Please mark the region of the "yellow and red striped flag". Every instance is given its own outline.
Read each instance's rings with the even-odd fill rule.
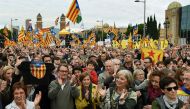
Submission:
[[[16,44],[16,42],[14,41],[9,40],[7,37],[5,37],[4,46],[15,46]]]
[[[25,36],[25,34],[24,27],[22,26],[19,34],[18,35],[18,42],[22,42]]]
[[[74,23],[80,23],[82,19],[81,13],[80,10],[79,5],[77,0],[73,0],[72,4],[71,4],[68,12],[66,16],[66,17],[72,21]]]
[[[46,36],[45,40],[44,41],[43,46],[47,46],[46,47],[50,45],[52,43],[53,39],[53,37],[48,34],[50,34],[49,32]]]

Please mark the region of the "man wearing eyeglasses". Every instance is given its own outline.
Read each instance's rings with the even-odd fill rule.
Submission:
[[[153,62],[152,58],[148,57],[147,56],[144,60],[144,65],[145,69],[144,70],[145,74],[145,78],[148,78],[153,71]]]
[[[183,81],[184,85],[179,89],[177,93],[180,100],[181,100],[185,103],[188,103],[189,105],[190,101],[190,70],[185,70],[187,71],[184,71]]]

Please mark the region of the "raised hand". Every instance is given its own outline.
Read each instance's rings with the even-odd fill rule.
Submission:
[[[24,61],[17,58],[16,62],[15,67],[17,67]]]
[[[1,84],[0,85],[0,93],[1,91],[2,93],[3,89],[4,91],[7,86],[7,81],[2,80]]]
[[[88,101],[89,99],[89,90],[86,90],[85,97]]]
[[[136,91],[137,97],[140,97],[142,95],[140,91]]]
[[[102,87],[100,85],[98,88],[98,92],[102,98],[103,97],[106,96],[106,88],[102,89]]]
[[[58,76],[57,80],[60,85],[64,84],[63,83],[63,80]]]
[[[23,96],[21,99],[21,102],[19,106],[20,109],[26,109],[27,105],[26,107],[26,100]]]
[[[119,99],[121,100],[125,100],[126,99],[128,95],[128,91],[125,89],[123,89],[121,95]]]
[[[76,83],[76,76],[73,74],[71,77],[70,83],[72,84],[70,85],[75,85]]]
[[[42,94],[40,90],[38,94],[37,93],[34,100],[34,104],[36,107],[39,103],[41,99]]]
[[[152,105],[146,105],[142,108],[145,109],[152,109]]]

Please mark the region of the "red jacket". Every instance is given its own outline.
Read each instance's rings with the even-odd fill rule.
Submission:
[[[98,83],[98,77],[96,71],[91,71],[90,74],[90,78],[92,82],[93,83],[97,85]],[[87,68],[83,68],[83,72],[86,72],[87,70]]]

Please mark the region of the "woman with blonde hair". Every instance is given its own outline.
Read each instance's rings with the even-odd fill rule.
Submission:
[[[115,83],[116,83],[115,87],[111,87],[106,91],[105,89],[99,88],[99,90],[98,90],[101,97],[101,99],[103,103],[102,105],[103,109],[134,109],[137,102],[137,96],[135,92],[131,90],[131,86],[133,85],[133,78],[131,72],[127,70],[120,70],[117,74]]]
[[[11,91],[12,85],[17,81],[13,81],[13,76],[15,71],[14,67],[10,66],[5,66],[3,69],[2,79],[0,83],[0,93],[1,91],[0,95],[2,100],[3,107],[4,107],[11,102],[12,98],[11,97]]]

